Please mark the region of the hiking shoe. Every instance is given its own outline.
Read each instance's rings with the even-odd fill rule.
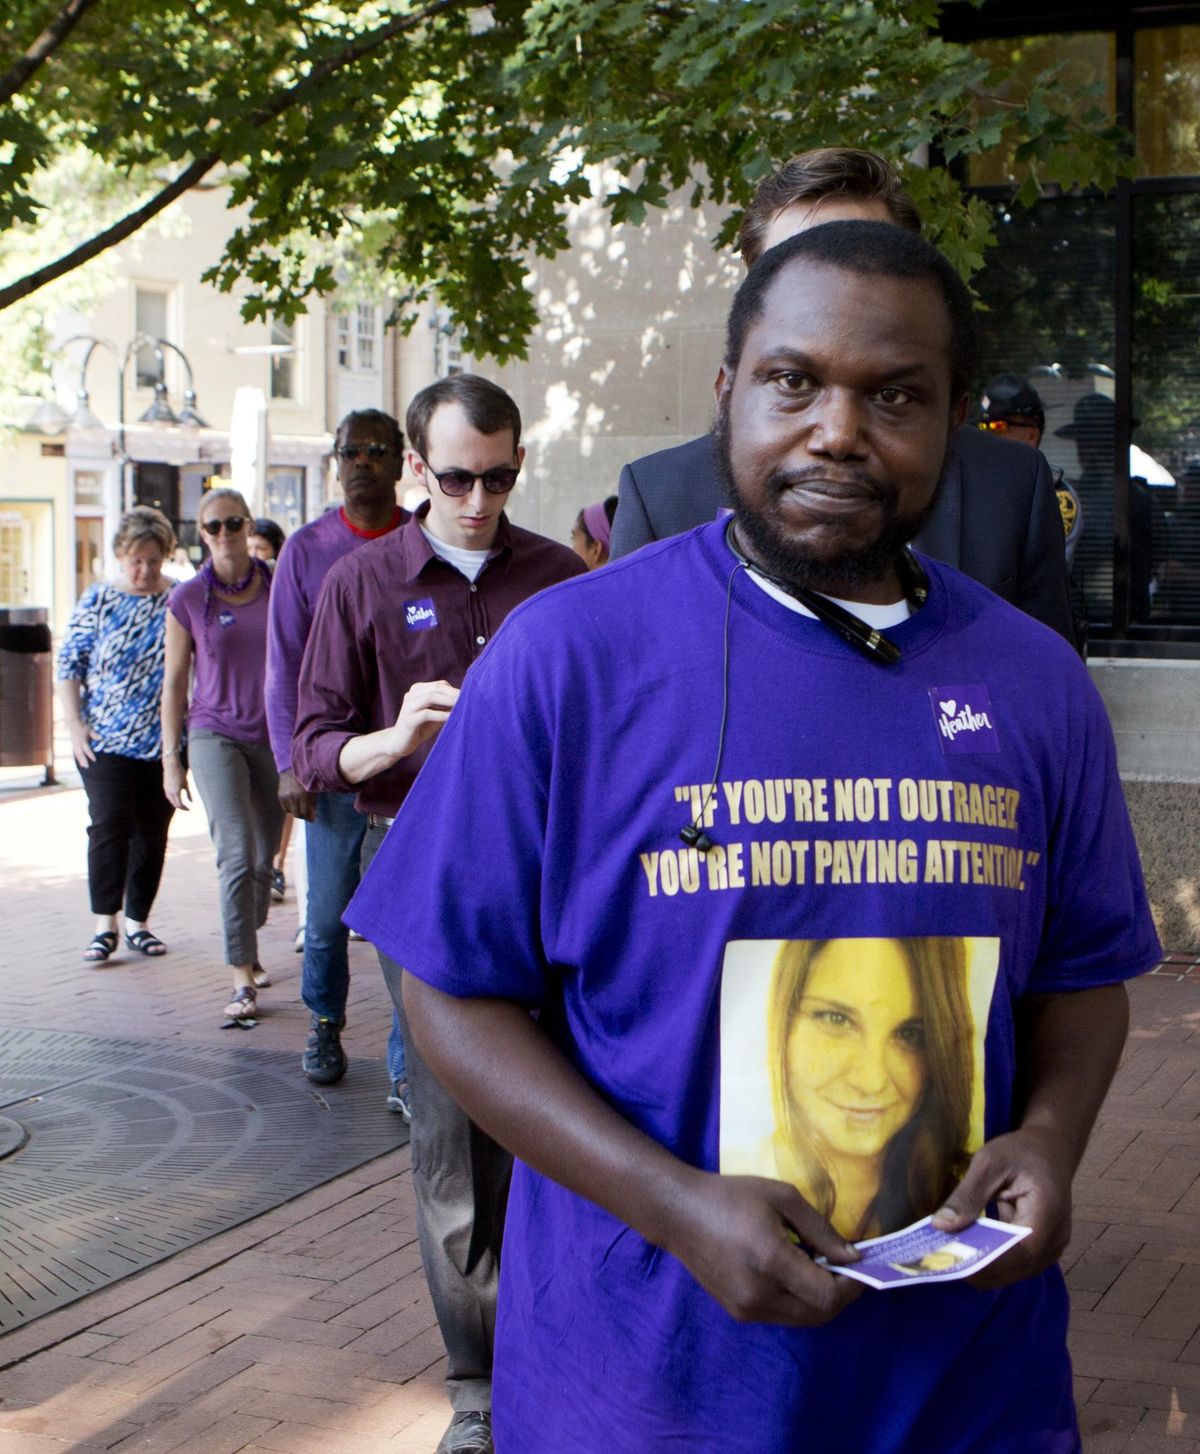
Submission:
[[[330,1085],[339,1081],[346,1073],[347,1060],[340,1041],[340,1032],[342,1024],[326,1017],[313,1015],[305,1051],[302,1060],[302,1067],[306,1076],[311,1082],[321,1085]]]
[[[285,896],[286,882],[283,870],[275,867],[271,874],[271,885],[270,892],[273,902],[282,902]]]
[[[455,1413],[438,1446],[435,1454],[493,1454],[492,1426],[491,1413],[486,1410]]]
[[[386,1101],[387,1109],[401,1115],[407,1123],[411,1124],[412,1119],[410,1091],[407,1081],[397,1081],[392,1084],[392,1089]]]

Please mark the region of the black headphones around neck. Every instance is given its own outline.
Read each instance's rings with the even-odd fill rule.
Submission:
[[[746,555],[737,538],[735,519],[731,517],[725,529],[725,539],[737,562],[728,578],[723,635],[722,690],[722,709],[716,760],[710,782],[705,791],[695,818],[681,830],[679,836],[685,845],[706,854],[715,844],[702,825],[703,818],[717,786],[723,755],[728,717],[730,624],[733,584],[739,571],[753,572],[789,595],[869,659],[881,666],[895,665],[901,658],[901,650],[875,628],[823,595],[780,578]],[[895,567],[904,597],[913,610],[919,609],[928,599],[929,577],[917,558],[906,545],[896,558]]]
[[[894,665],[902,658],[899,648],[860,618],[828,598],[806,587],[783,580],[746,555],[737,537],[735,520],[731,518],[726,527],[725,537],[730,550],[744,568],[758,575],[789,595],[871,660],[883,665]],[[895,567],[904,597],[913,610],[919,609],[928,598],[929,582],[925,569],[906,545],[896,558]]]

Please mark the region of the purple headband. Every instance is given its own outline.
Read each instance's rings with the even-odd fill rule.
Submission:
[[[583,524],[589,536],[595,541],[599,542],[607,551],[611,545],[611,527],[603,503],[586,506],[582,512]]]

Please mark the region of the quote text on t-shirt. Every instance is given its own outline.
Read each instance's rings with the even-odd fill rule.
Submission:
[[[1017,834],[1020,793],[1004,786],[924,778],[852,777],[749,779],[719,783],[714,793],[708,784],[675,786],[674,797],[697,825],[721,838],[702,854],[696,847],[671,848],[639,854],[650,897],[758,887],[882,884],[988,885],[1024,892],[1027,870],[1040,864],[1041,852],[1018,847],[1008,836]],[[820,824],[876,824],[879,831],[862,837],[821,836]],[[906,837],[903,825],[946,825],[946,836]],[[1004,833],[1000,839],[963,836],[962,830],[982,827]],[[781,836],[769,829],[802,824],[807,836]]]

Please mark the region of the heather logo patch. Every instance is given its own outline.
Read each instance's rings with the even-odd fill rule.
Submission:
[[[989,695],[985,685],[961,685],[929,688],[929,693],[940,744],[944,754],[998,752],[1000,747]]]
[[[438,619],[431,599],[427,598],[422,600],[405,603],[405,623],[408,630],[421,630],[430,629],[438,625]]]
[[[225,627],[231,626],[235,623],[236,617],[232,612],[226,611],[221,611],[217,618],[219,625]]]

